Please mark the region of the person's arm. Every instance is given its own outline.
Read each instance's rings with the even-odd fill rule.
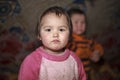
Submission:
[[[78,67],[79,79],[77,80],[86,80],[86,74],[82,63],[80,59],[79,60],[79,56],[78,58],[74,53],[72,55],[75,59],[78,65]]]
[[[99,61],[101,57],[104,53],[103,47],[98,43],[95,43],[93,47],[93,50],[91,55],[90,58],[92,61],[97,62]]]
[[[37,60],[39,59],[36,57],[34,56],[36,55],[30,55],[28,56],[27,56],[21,65],[18,77],[18,80],[38,80],[39,78],[39,70],[40,66],[38,62],[41,62]]]
[[[80,80],[86,80],[86,74],[82,63],[80,59],[78,60],[78,64],[79,76],[80,74],[79,79]]]

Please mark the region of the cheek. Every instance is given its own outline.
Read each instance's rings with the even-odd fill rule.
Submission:
[[[73,30],[76,30],[77,29],[77,25],[73,25]]]
[[[49,38],[46,36],[42,36],[41,40],[42,38],[42,41],[45,41]]]
[[[41,37],[42,42],[44,42],[48,40],[49,38],[48,34],[42,34]]]
[[[63,43],[67,43],[69,39],[69,34],[64,35],[62,36],[63,42]]]
[[[84,24],[82,28],[84,31],[86,29],[86,25]]]
[[[49,39],[47,35],[46,36],[42,36],[41,39],[42,43],[44,46],[49,44],[50,37]]]

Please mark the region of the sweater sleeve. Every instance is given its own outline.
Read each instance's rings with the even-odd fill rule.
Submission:
[[[78,63],[78,67],[80,78],[80,80],[86,80],[86,74],[82,63],[79,59]]]
[[[25,59],[21,65],[18,77],[18,80],[38,80],[39,79],[39,75],[40,61],[41,63],[39,56],[37,56],[37,53],[33,54],[35,53],[31,54],[25,58]],[[38,62],[38,60],[39,60],[39,61]]]
[[[78,70],[79,76],[79,80],[86,80],[86,74],[82,63],[80,59],[73,53],[72,55],[75,59],[78,65]]]
[[[100,56],[103,56],[104,54],[104,50],[101,44],[100,44],[96,42],[94,46],[94,50],[98,50],[100,54]]]

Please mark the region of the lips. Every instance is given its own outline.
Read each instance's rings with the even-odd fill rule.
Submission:
[[[51,41],[55,43],[61,42],[60,41],[56,39],[56,40]]]

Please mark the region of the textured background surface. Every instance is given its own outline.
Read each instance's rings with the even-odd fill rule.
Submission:
[[[0,80],[17,80],[17,76],[19,68],[21,62],[24,58],[27,55],[36,48],[40,44],[36,39],[35,32],[34,34],[34,29],[35,29],[38,17],[44,10],[51,6],[57,5],[62,7],[68,9],[73,6],[75,6],[79,7],[85,11],[87,15],[88,21],[87,36],[94,39],[102,44],[104,48],[105,52],[104,58],[112,69],[111,70],[106,70],[106,64],[105,66],[100,69],[100,73],[96,73],[99,75],[96,75],[95,80],[119,80],[120,78],[120,58],[119,60],[120,53],[119,55],[120,49],[120,36],[119,38],[120,30],[120,22],[119,24],[120,18],[120,1],[118,0],[8,0],[10,1],[1,0],[0,3]],[[3,5],[8,5],[9,3],[9,7]],[[109,73],[107,75],[106,71]],[[102,77],[102,79],[99,78]]]

